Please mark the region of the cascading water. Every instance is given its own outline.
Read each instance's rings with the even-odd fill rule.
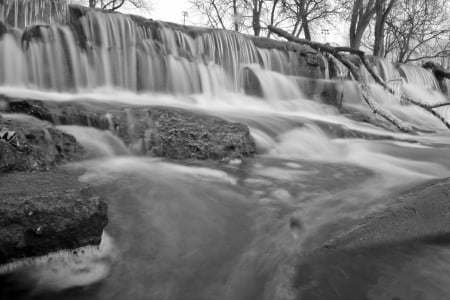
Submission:
[[[404,76],[407,82],[416,84],[429,89],[440,90],[439,84],[434,76],[429,71],[417,66],[412,65],[408,64],[404,64],[399,67],[400,71]]]
[[[346,71],[341,69],[339,81],[328,80],[328,61],[317,54],[308,62],[307,54],[275,47],[259,47],[258,42],[234,32],[187,27],[118,14],[91,10],[77,6],[61,7],[42,17],[33,8],[56,8],[60,1],[4,1],[0,2],[0,11],[9,28],[0,41],[0,93],[12,96],[59,102],[67,101],[99,105],[168,106],[200,112],[247,124],[259,150],[257,157],[243,161],[236,159],[227,164],[207,161],[171,161],[136,156],[114,134],[114,125],[107,131],[76,126],[57,126],[75,137],[92,155],[89,160],[68,166],[82,173],[80,180],[94,185],[108,196],[110,222],[99,249],[88,248],[76,255],[61,253],[0,267],[0,281],[5,275],[19,282],[19,286],[0,286],[0,296],[21,299],[271,299],[355,299],[351,291],[326,280],[295,285],[306,277],[314,275],[315,269],[297,270],[298,260],[326,242],[350,230],[366,215],[384,208],[388,201],[399,192],[425,181],[450,176],[447,129],[430,114],[414,106],[405,106],[375,85],[371,86],[374,97],[381,105],[428,134],[410,135],[394,131],[374,117],[363,101],[355,83],[343,80]],[[346,255],[341,263],[346,269],[340,274],[349,280],[363,280],[372,276],[395,279],[401,283],[418,276],[425,284],[416,283],[417,290],[435,299],[450,294],[447,284],[433,290],[432,280],[449,278],[449,252],[437,245],[433,248],[414,247],[372,256],[368,260],[374,268],[358,269]],[[409,66],[400,66],[400,70],[383,59],[374,63],[381,77],[419,98],[436,97],[426,88],[437,89],[428,72]],[[395,299],[399,292],[394,285],[367,279],[367,299]],[[138,121],[130,115],[126,122],[131,132]],[[319,259],[317,273],[330,267]],[[299,87],[314,83],[313,94]],[[425,265],[429,274],[414,275]],[[326,97],[333,99],[335,106],[324,104]],[[29,7],[22,15],[17,8]],[[319,80],[300,78],[306,74]],[[320,298],[321,293],[334,295]],[[404,86],[401,74],[409,84]]]
[[[2,0],[0,3],[0,20],[5,23],[14,27],[25,28],[25,27],[37,24],[45,24],[57,22],[62,22],[66,20],[67,9],[68,9],[67,1],[63,0]]]

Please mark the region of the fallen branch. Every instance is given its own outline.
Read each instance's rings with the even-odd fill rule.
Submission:
[[[298,38],[281,29],[272,26],[268,26],[268,29],[276,34],[293,42],[310,46],[311,48],[329,53],[342,63],[349,69],[353,76],[358,82],[362,92],[363,98],[374,113],[381,116],[393,124],[402,131],[408,132],[412,132],[412,127],[399,119],[386,110],[381,108],[372,98],[370,95],[370,89],[364,82],[361,76],[359,68],[353,63],[339,53],[342,52],[346,52],[357,55],[368,72],[375,81],[391,94],[395,95],[395,91],[385,83],[383,79],[378,74],[373,71],[368,62],[363,51],[347,47],[333,47],[319,43]],[[429,104],[412,99],[402,93],[400,96],[402,101],[416,105],[426,110],[441,121],[446,127],[450,129],[450,123],[434,109],[450,105],[450,102],[445,102],[434,104]],[[435,65],[429,65],[433,68],[442,76],[446,78],[450,78],[450,72],[444,72],[440,69],[436,68]]]
[[[411,98],[402,93],[399,98],[404,102],[413,104],[422,108],[426,110],[441,121],[446,127],[450,129],[450,123],[442,116],[433,109],[437,108],[442,107],[450,105],[450,102],[443,102],[435,104],[428,104]],[[391,94],[395,95],[395,91],[385,83],[381,77],[376,73],[370,67],[366,59],[364,54],[360,54],[359,56],[364,66],[369,73],[375,81]]]
[[[269,25],[268,29],[278,35],[296,43],[307,45],[314,49],[328,53],[333,56],[349,69],[355,80],[357,80],[364,100],[374,114],[377,114],[394,125],[400,130],[404,132],[413,132],[413,128],[408,124],[404,122],[388,111],[384,109],[372,98],[369,86],[365,84],[360,72],[360,70],[356,65],[341,54],[341,52],[347,52],[355,54],[359,57],[364,57],[364,52],[348,47],[334,47],[324,44],[298,38],[281,29]],[[363,63],[367,63],[364,58]],[[375,76],[376,74],[372,71]]]

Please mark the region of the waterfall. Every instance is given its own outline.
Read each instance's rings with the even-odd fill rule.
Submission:
[[[242,84],[242,74],[247,66],[258,65],[262,67],[260,73],[265,71],[292,76],[301,76],[305,72],[296,51],[288,50],[268,49],[258,48],[252,40],[241,34],[232,31],[197,28],[184,28],[174,24],[141,19],[127,15],[90,10],[77,6],[67,6],[64,1],[49,0],[31,1],[6,1],[1,5],[3,21],[10,28],[0,41],[0,65],[7,67],[0,70],[0,84],[6,86],[23,86],[34,89],[43,90],[82,92],[104,87],[134,91],[147,91],[188,95],[193,94],[205,94],[214,95],[225,91],[238,92],[246,89]],[[325,67],[324,73],[328,73],[328,62],[323,56],[321,62]]]
[[[243,84],[246,85],[246,90],[253,90],[257,85],[256,89],[260,89],[263,97],[269,100],[298,99],[304,98],[299,88],[294,79],[273,71],[264,70],[258,65],[253,65],[251,66],[247,66],[244,75]],[[257,94],[258,91],[253,91]]]
[[[66,16],[68,9],[68,5],[66,0],[2,0],[0,3],[0,20],[12,27],[24,28],[36,24],[48,24],[58,22],[63,22],[66,20]]]
[[[407,82],[411,83],[427,88],[435,90],[440,90],[439,84],[436,79],[431,72],[423,68],[414,65],[408,64],[402,64],[399,68],[400,72],[404,77]]]
[[[126,15],[93,11],[85,11],[77,7],[70,7],[72,11],[81,10],[83,14],[78,18],[71,18],[70,24],[55,24],[53,19],[44,20],[52,25],[44,25],[36,12],[30,8],[54,9],[59,2],[49,1],[39,1],[33,6],[30,1],[24,1],[19,4],[27,8],[25,28],[8,31],[0,42],[0,65],[12,67],[2,68],[0,76],[0,84],[16,86],[21,84],[32,88],[62,91],[82,91],[104,86],[136,91],[146,91],[167,92],[183,94],[208,93],[213,94],[223,90],[237,91],[241,88],[239,80],[242,66],[259,62],[258,51],[250,40],[239,34],[227,31],[200,30],[194,34],[189,34],[170,24],[159,22],[143,23]],[[4,18],[10,26],[9,18],[11,14],[19,15],[18,2],[7,2],[2,6]],[[53,18],[61,19],[66,10],[61,7]],[[12,25],[20,28],[17,22]]]

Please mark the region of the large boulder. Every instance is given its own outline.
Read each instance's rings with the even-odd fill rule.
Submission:
[[[48,170],[61,163],[81,158],[84,151],[73,136],[56,129],[52,124],[28,116],[12,115],[4,115],[0,120],[0,172],[16,170],[14,171]]]
[[[219,160],[240,157],[252,156],[255,152],[255,144],[250,135],[249,128],[241,123],[232,123],[216,117],[178,109],[157,107],[159,108],[126,110],[126,121],[122,119],[119,124],[127,124],[118,128],[118,135],[131,146],[135,152],[174,159],[212,159]]]
[[[19,258],[44,255],[50,252],[65,249],[72,249],[88,245],[96,245],[100,243],[102,232],[107,223],[107,208],[105,202],[90,188],[78,182],[76,174],[61,170],[51,172],[39,172],[31,173],[27,172],[13,173],[2,175],[0,189],[0,265]]]

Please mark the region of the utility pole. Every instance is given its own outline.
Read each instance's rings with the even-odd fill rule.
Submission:
[[[322,29],[321,32],[324,37],[324,43],[328,42],[327,41],[327,35],[329,35],[329,29]]]
[[[183,11],[182,13],[183,17],[183,24],[186,25],[186,19],[188,16],[188,12],[187,11]]]

